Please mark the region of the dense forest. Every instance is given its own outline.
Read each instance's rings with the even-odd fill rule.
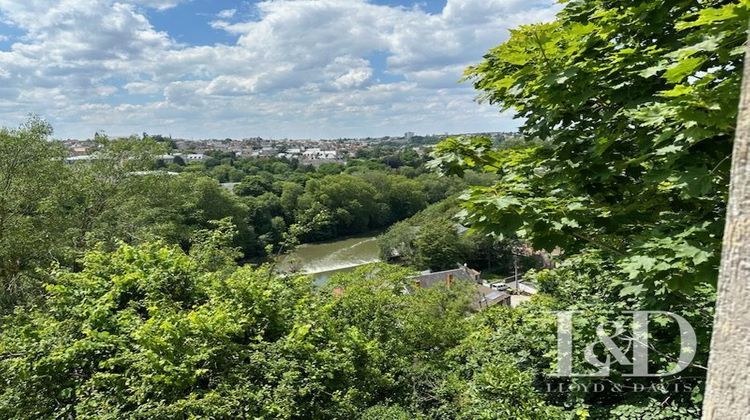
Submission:
[[[499,144],[482,137],[455,137],[440,142],[429,157],[392,146],[373,147],[343,163],[314,167],[283,159],[241,159],[217,153],[201,164],[162,164],[155,158],[169,149],[154,138],[98,139],[97,160],[68,165],[48,123],[34,117],[18,129],[0,129],[0,327],[0,418],[334,418],[395,419],[700,418],[712,321],[744,45],[750,12],[750,1],[631,1],[582,0],[567,2],[553,22],[523,26],[465,73],[482,99],[524,119],[519,140]],[[608,377],[558,377],[556,311],[576,311],[576,340],[595,342],[601,322],[627,324],[629,311],[645,309],[678,313],[692,325],[699,341],[692,362],[676,375],[632,378],[632,366],[613,364]],[[471,304],[471,289],[461,283],[424,289],[409,287],[414,270],[444,268],[461,259],[490,269],[506,265],[510,248],[519,244],[536,250],[559,251],[554,269],[529,269],[524,278],[538,285],[541,293],[516,308],[497,306],[478,312]],[[275,272],[272,257],[301,243],[387,229],[379,239],[384,260],[397,256],[400,264],[379,263],[338,275],[319,288],[309,277]],[[656,315],[649,326],[649,369],[654,373],[672,371],[681,344],[674,321]],[[590,365],[576,353],[573,368],[585,372]],[[620,336],[616,342],[626,349],[634,338]],[[231,192],[219,182],[238,182]]]

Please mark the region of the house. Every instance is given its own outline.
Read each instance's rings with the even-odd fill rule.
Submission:
[[[320,159],[324,159],[329,160],[333,160],[337,159],[337,152],[334,150],[323,150],[325,151],[321,151]]]
[[[75,146],[70,149],[71,156],[76,156],[87,155],[93,150],[89,147],[85,146]]]
[[[320,149],[314,148],[310,148],[312,149],[305,150],[302,154],[304,159],[308,160],[317,159],[320,152]]]
[[[436,272],[426,271],[419,274],[419,275],[410,277],[416,287],[424,288],[431,287],[438,283],[444,283],[449,286],[453,281],[457,280],[472,281],[470,282],[480,283],[480,272],[467,267],[466,264],[455,269]]]
[[[487,308],[496,305],[511,306],[511,295],[504,291],[498,291],[481,284],[477,286],[477,298],[474,303],[474,307],[477,309]]]
[[[476,293],[473,305],[476,309],[483,309],[497,304],[510,306],[511,296],[507,293],[503,291],[493,290],[492,288],[482,284],[479,271],[469,268],[465,264],[455,269],[436,272],[427,271],[423,272],[418,275],[410,277],[415,287],[420,288],[428,288],[440,284],[445,284],[448,288],[457,281],[464,281],[474,284],[476,288]]]
[[[333,160],[337,159],[338,155],[335,150],[322,150],[318,148],[312,148],[302,152],[302,155],[305,160]]]
[[[277,153],[275,148],[270,146],[264,146],[266,147],[262,147],[260,151],[256,152],[258,157],[271,157],[276,155]]]
[[[202,161],[206,159],[206,155],[201,153],[191,153],[193,154],[189,154],[185,155],[185,160],[189,162],[196,161]]]

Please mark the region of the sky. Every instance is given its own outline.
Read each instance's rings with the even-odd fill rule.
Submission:
[[[0,0],[0,126],[17,127],[31,112],[45,118],[55,127],[55,138],[88,138],[98,131],[114,136],[147,133],[186,138],[331,138],[400,135],[408,131],[424,134],[515,130],[518,125],[510,113],[499,113],[495,107],[476,103],[476,93],[468,83],[458,83],[466,66],[479,62],[488,49],[508,38],[510,29],[519,25],[552,20],[560,7],[555,0],[273,0],[261,1],[193,0]]]

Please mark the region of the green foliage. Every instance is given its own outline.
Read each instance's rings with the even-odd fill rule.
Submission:
[[[135,247],[123,244],[114,252],[94,251],[86,254],[81,272],[55,271],[47,288],[48,298],[43,305],[5,317],[0,339],[0,411],[2,418],[82,417],[87,418],[232,418],[245,417],[302,418],[403,417],[408,413],[455,413],[456,398],[460,396],[459,417],[467,418],[500,409],[527,419],[548,412],[531,388],[528,374],[515,371],[511,362],[468,377],[445,355],[469,338],[472,288],[466,284],[407,292],[409,270],[379,264],[334,277],[326,288],[314,294],[310,278],[277,276],[266,268],[234,267],[231,255],[219,259],[233,232],[225,220],[215,232],[201,232],[200,244],[190,256],[172,246],[150,243]],[[507,377],[515,378],[500,394],[486,395],[472,384],[490,387]],[[465,397],[452,393],[457,385]]]
[[[220,182],[240,181],[233,190],[249,208],[248,224],[256,237],[242,247],[248,257],[260,257],[264,254],[282,251],[292,242],[326,240],[384,228],[413,215],[427,206],[459,193],[468,185],[490,185],[494,175],[468,172],[466,179],[442,178],[426,171],[424,164],[426,157],[403,145],[378,144],[360,149],[356,158],[342,163],[325,163],[318,166],[302,165],[296,159],[276,158],[239,158],[231,154],[208,152],[211,158],[202,163],[196,161],[183,170],[172,167],[164,169],[209,176]],[[287,241],[291,236],[297,236],[294,241]]]
[[[291,243],[325,240],[382,229],[419,212],[429,204],[439,201],[462,190],[468,183],[487,184],[491,176],[472,174],[473,178],[465,180],[446,180],[426,172],[423,164],[425,159],[413,150],[399,146],[382,145],[363,149],[363,156],[343,163],[325,163],[318,166],[302,165],[296,159],[276,158],[239,158],[231,154],[207,151],[209,158],[203,162],[193,162],[185,168],[175,165],[157,168],[184,174],[201,175],[213,178],[221,183],[236,182],[233,191],[249,209],[244,221],[232,220],[241,229],[237,240],[247,258],[257,259],[288,250]],[[399,164],[385,165],[383,161],[393,162],[392,158],[398,160]],[[243,235],[241,224],[247,225],[249,231]]]
[[[314,179],[307,182],[304,194],[298,199],[303,222],[317,213],[326,210],[334,216],[329,231],[322,234],[327,235],[316,239],[324,239],[348,233],[358,233],[366,231],[376,225],[380,210],[375,201],[375,189],[365,181],[360,178],[349,175],[331,175],[318,180]]]
[[[415,416],[400,406],[374,406],[369,408],[362,413],[359,418],[363,420],[412,420]]]
[[[36,293],[40,279],[35,271],[51,260],[49,252],[59,241],[59,235],[65,234],[64,223],[54,200],[55,188],[64,172],[62,148],[49,146],[47,139],[52,132],[50,125],[37,118],[31,118],[25,125],[16,130],[0,129],[0,215],[0,312],[18,302],[32,298]]]
[[[447,139],[435,149],[440,158],[433,164],[455,174],[468,167],[497,173],[501,181],[491,187],[473,187],[466,195],[465,216],[477,228],[506,233],[519,233],[537,248],[563,247],[569,254],[584,247],[594,247],[620,258],[621,270],[629,275],[625,283],[641,285],[637,292],[658,300],[667,293],[689,293],[696,285],[715,282],[729,173],[729,155],[736,116],[742,61],[742,47],[750,14],[748,2],[705,2],[698,6],[689,1],[641,2],[612,6],[608,1],[590,0],[569,3],[553,23],[524,26],[513,31],[510,40],[489,52],[482,63],[467,70],[467,76],[482,93],[481,98],[506,109],[514,108],[525,121],[521,131],[529,138],[541,138],[541,143],[497,151],[487,139]]]
[[[338,236],[355,234],[388,226],[394,222],[410,216],[427,206],[427,196],[419,190],[421,185],[416,181],[397,175],[381,172],[366,171],[355,175],[345,174],[325,176],[319,179],[310,179],[305,186],[305,192],[297,197],[297,222],[304,224],[318,213],[325,212],[331,214],[331,223],[325,230],[314,232],[305,239],[326,239]]]
[[[603,320],[617,320],[625,310],[652,309],[671,311],[684,316],[697,331],[699,344],[693,366],[669,380],[673,383],[694,385],[694,393],[673,393],[668,401],[657,393],[595,396],[584,392],[566,392],[557,403],[572,407],[596,417],[651,418],[692,418],[699,415],[701,385],[707,353],[729,178],[729,166],[750,8],[748,1],[684,1],[615,3],[601,0],[569,1],[554,22],[516,28],[508,41],[490,51],[481,63],[468,69],[465,77],[481,92],[480,99],[514,111],[525,120],[520,131],[530,141],[499,149],[487,138],[450,138],[437,145],[432,166],[450,174],[462,175],[468,168],[498,175],[495,185],[472,187],[463,196],[461,219],[477,230],[505,235],[518,235],[536,249],[561,250],[565,260],[557,269],[529,273],[528,278],[538,283],[543,291],[556,297],[552,306],[584,311],[575,331],[593,339],[595,326]],[[656,369],[666,370],[675,362],[662,355],[676,353],[674,324],[658,319],[650,330]],[[555,364],[535,355],[537,375]],[[534,344],[528,343],[505,351],[528,351]],[[502,337],[497,342],[519,343],[518,338]],[[554,335],[551,331],[528,334]]]
[[[414,225],[411,219],[397,223],[393,225],[382,235],[378,239],[378,244],[380,252],[380,258],[385,261],[397,260],[402,261],[408,265],[417,266],[418,262],[418,251],[414,243],[419,232],[419,226]]]
[[[226,267],[231,267],[234,262],[240,258],[242,254],[239,248],[233,247],[234,240],[238,233],[235,226],[230,218],[225,218],[218,221],[210,221],[215,229],[201,229],[196,232],[192,247],[190,251],[190,256],[194,258],[200,267],[208,271],[218,271]]]
[[[124,246],[112,254],[94,252],[87,255],[81,273],[57,272],[48,288],[49,298],[44,309],[27,313],[19,312],[5,323],[14,327],[3,330],[0,347],[3,355],[0,367],[4,379],[0,389],[0,412],[4,418],[40,418],[76,416],[102,418],[141,417],[146,418],[172,418],[179,415],[228,417],[274,410],[274,404],[259,403],[268,397],[255,379],[283,373],[266,369],[274,360],[266,358],[266,353],[285,352],[284,345],[274,346],[272,342],[285,341],[292,329],[296,303],[308,296],[310,284],[303,279],[269,280],[268,273],[262,270],[239,269],[227,276],[220,276],[201,270],[201,264],[174,248],[154,244],[136,248]]]
[[[375,189],[376,194],[375,199],[386,206],[386,213],[384,219],[380,223],[384,225],[389,225],[396,221],[402,220],[413,215],[422,210],[427,206],[427,196],[421,189],[422,186],[419,181],[414,180],[410,180],[402,176],[396,176],[381,172],[365,172],[360,176],[366,181],[372,185]]]
[[[101,136],[97,137],[98,148],[92,160],[80,165],[64,164],[65,152],[59,145],[48,141],[53,129],[43,120],[34,117],[17,130],[0,129],[0,152],[4,157],[0,167],[0,282],[2,288],[0,295],[0,312],[38,296],[40,282],[45,276],[44,269],[51,263],[72,264],[91,243],[92,237],[125,238],[107,230],[113,208],[119,206],[127,185],[132,183],[141,171],[154,168],[153,155],[162,150],[154,141],[130,139],[111,140]]]
[[[456,222],[453,217],[460,211],[458,201],[453,197],[429,206],[424,210],[405,220],[394,224],[384,233],[377,238],[381,258],[385,261],[398,262],[421,270],[428,269],[436,270],[455,267],[456,263],[464,263],[487,274],[496,274],[505,277],[513,274],[514,270],[513,251],[512,247],[515,242],[507,238],[499,238],[493,235],[487,235],[480,232],[470,232]],[[537,261],[532,258],[521,257],[516,260],[522,272],[537,265]]]
[[[243,251],[239,258],[260,259],[288,249],[300,240],[328,239],[382,228],[424,209],[429,200],[443,200],[445,191],[436,190],[428,195],[421,192],[426,182],[435,182],[435,175],[422,175],[418,181],[397,174],[396,170],[370,171],[361,166],[351,174],[341,174],[342,164],[323,166],[318,170],[283,159],[237,159],[231,154],[210,153],[207,162],[166,167],[157,157],[167,152],[171,142],[161,136],[115,139],[97,135],[90,159],[66,164],[64,150],[57,142],[49,141],[51,126],[37,117],[18,129],[0,131],[0,150],[6,158],[0,165],[0,271],[0,313],[40,296],[46,269],[53,262],[64,267],[79,268],[77,261],[88,249],[100,245],[109,250],[115,249],[119,241],[134,244],[160,239],[188,250],[193,244],[199,231],[213,228],[215,221],[229,218],[236,229],[232,245]],[[220,187],[217,182],[239,181],[234,194]]]
[[[254,176],[249,176],[243,179],[242,182],[234,187],[234,192],[241,196],[259,196],[271,190],[272,178],[258,175],[252,175]]]
[[[626,405],[622,405],[613,410],[608,413],[610,416],[625,420],[656,419],[691,419],[700,417],[700,410],[696,407],[681,407],[673,402],[665,404],[655,398],[650,398],[645,401]]]
[[[463,260],[462,249],[460,242],[460,237],[457,231],[457,225],[453,222],[449,220],[437,220],[435,222],[422,226],[414,244],[419,251],[417,257],[421,265],[436,271],[443,270],[454,267]]]

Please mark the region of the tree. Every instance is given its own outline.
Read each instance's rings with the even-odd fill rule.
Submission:
[[[438,145],[436,166],[457,174],[467,167],[498,173],[501,181],[489,187],[473,187],[467,195],[465,219],[477,228],[508,234],[519,232],[537,249],[563,248],[569,255],[585,248],[596,248],[617,261],[621,271],[627,275],[622,293],[642,298],[646,307],[661,307],[672,298],[681,299],[698,285],[715,284],[726,201],[730,150],[736,116],[743,44],[749,12],[747,3],[703,3],[697,9],[693,2],[637,2],[612,8],[606,1],[591,0],[569,3],[553,23],[525,26],[513,31],[510,40],[486,54],[484,62],[469,69],[466,75],[482,93],[481,97],[506,109],[515,108],[526,121],[521,128],[527,138],[539,138],[542,142],[495,151],[490,138],[450,139]]]
[[[22,126],[16,130],[0,129],[0,216],[0,313],[38,294],[39,276],[34,273],[35,269],[43,267],[56,256],[57,246],[65,232],[66,221],[60,210],[57,191],[61,180],[68,171],[63,162],[64,154],[62,148],[49,142],[48,137],[52,132],[51,126],[40,118],[32,117]]]
[[[456,224],[452,221],[443,219],[421,226],[420,230],[415,242],[415,246],[418,251],[417,259],[422,267],[431,269],[437,271],[456,267],[456,265],[462,263],[464,251],[461,246],[460,236],[457,232]]]
[[[344,169],[344,165],[336,163],[322,163],[317,169],[317,173],[324,175],[335,175],[341,173]]]
[[[305,192],[299,199],[300,214],[307,216],[298,220],[304,224],[317,213],[325,209],[333,215],[333,222],[332,231],[324,232],[319,232],[319,239],[364,232],[376,226],[372,221],[379,220],[383,210],[375,201],[376,191],[372,186],[360,178],[349,175],[342,174],[327,176],[321,179],[312,179],[305,185]]]
[[[726,226],[723,239],[723,246],[715,322],[709,361],[709,368],[704,406],[704,419],[750,418],[750,354],[747,350],[750,346],[750,336],[747,332],[747,327],[750,323],[750,254],[750,221],[749,217],[750,201],[750,41],[746,47],[744,73],[732,162],[732,172]]]
[[[522,130],[529,137],[541,137],[545,145],[506,152],[500,161],[486,140],[448,148],[456,151],[465,146],[476,151],[476,166],[498,165],[504,178],[503,189],[475,189],[476,197],[492,190],[499,200],[476,201],[478,208],[499,213],[488,222],[503,221],[505,230],[526,229],[536,248],[596,246],[630,257],[623,263],[645,290],[677,290],[715,278],[728,178],[728,157],[734,125],[741,52],[748,12],[746,3],[693,11],[691,2],[677,2],[673,5],[645,2],[609,10],[601,1],[571,3],[555,23],[522,27],[507,43],[493,50],[481,65],[471,68],[468,74],[490,102],[522,110],[518,116],[529,117]],[[646,50],[637,46],[647,40],[654,45]],[[704,72],[715,67],[718,72]]]
[[[285,182],[281,184],[281,192],[280,199],[285,218],[289,222],[294,221],[294,214],[298,205],[298,199],[304,192],[304,186],[291,182]]]
[[[514,109],[525,121],[520,130],[529,142],[499,149],[489,138],[452,138],[437,146],[435,166],[460,175],[466,167],[498,174],[499,181],[488,187],[472,187],[465,196],[463,220],[477,229],[508,235],[518,234],[536,249],[562,249],[566,258],[593,254],[608,271],[599,281],[614,282],[618,302],[609,297],[611,304],[624,310],[645,309],[667,310],[689,316],[699,337],[695,365],[705,360],[727,199],[730,155],[737,115],[737,104],[750,2],[637,1],[621,3],[596,0],[569,2],[554,22],[520,27],[512,32],[510,40],[491,50],[480,64],[467,70],[467,77],[481,93],[481,98],[506,109]],[[693,415],[701,395],[672,395],[672,403]],[[627,414],[644,417],[653,413],[654,405],[643,403]],[[662,332],[655,334],[654,345],[668,347],[675,336]],[[599,407],[616,413],[615,404],[630,405],[634,402],[611,400]],[[705,374],[696,366],[691,366],[694,377]],[[688,377],[676,377],[675,382],[687,381]]]
[[[173,161],[174,164],[182,167],[186,165],[185,161],[184,160],[181,156],[174,156]]]
[[[271,183],[268,178],[258,175],[253,175],[245,178],[237,185],[233,188],[236,194],[242,196],[259,196],[271,190]]]
[[[48,287],[49,299],[43,310],[19,314],[0,335],[2,357],[0,369],[5,380],[0,386],[0,415],[5,418],[92,417],[148,417],[203,416],[233,417],[270,415],[274,408],[262,390],[259,380],[276,376],[273,358],[294,357],[293,342],[282,343],[294,329],[295,303],[308,294],[310,285],[307,279],[269,280],[268,273],[249,269],[232,270],[227,274],[213,273],[178,249],[150,243],[141,247],[123,246],[114,253],[93,252],[87,255],[82,273],[56,272],[54,284]]]
[[[399,175],[394,175],[389,173],[369,171],[359,175],[376,189],[376,200],[387,205],[388,209],[383,215],[385,219],[380,222],[381,225],[390,225],[396,221],[402,220],[424,209],[427,204],[427,198],[425,193],[421,191],[421,186],[419,182],[411,180]]]
[[[378,242],[380,257],[383,261],[389,261],[396,260],[401,261],[408,265],[414,266],[418,265],[418,251],[415,244],[416,238],[419,232],[419,226],[414,225],[409,219],[392,225],[385,233],[378,237]]]

